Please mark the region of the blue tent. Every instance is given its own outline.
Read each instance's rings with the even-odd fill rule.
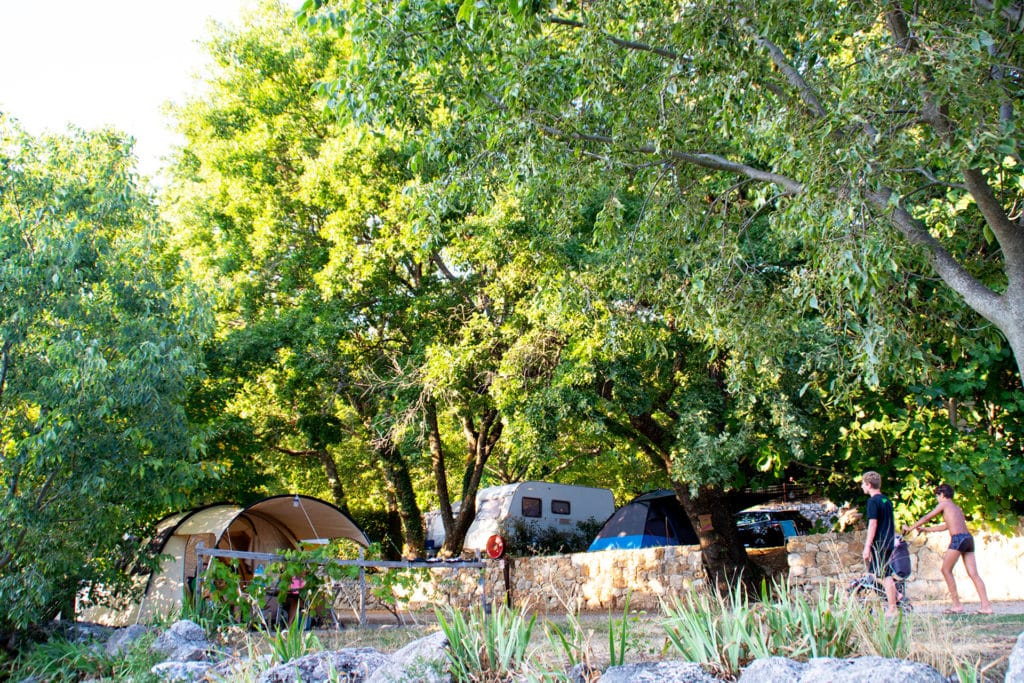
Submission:
[[[604,525],[590,546],[588,551],[641,548],[671,545],[696,545],[700,543],[682,507],[671,490],[662,489],[640,495],[615,512]]]

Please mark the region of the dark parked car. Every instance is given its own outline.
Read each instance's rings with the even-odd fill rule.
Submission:
[[[807,534],[812,527],[812,523],[797,510],[748,510],[736,513],[737,530],[745,547],[775,547],[785,545],[785,541],[788,537]]]

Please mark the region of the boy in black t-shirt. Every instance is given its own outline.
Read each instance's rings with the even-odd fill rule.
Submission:
[[[892,502],[881,493],[881,476],[876,472],[870,471],[863,474],[861,481],[862,489],[869,497],[867,504],[867,514],[868,526],[863,555],[864,560],[876,577],[882,578],[887,600],[886,616],[891,617],[897,615],[897,591],[890,564],[891,555],[894,547],[895,533],[895,522]]]

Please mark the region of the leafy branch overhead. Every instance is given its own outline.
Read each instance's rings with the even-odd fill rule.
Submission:
[[[800,244],[801,264],[791,270],[786,287],[797,304],[834,326],[860,335],[859,363],[871,380],[882,363],[921,356],[923,327],[939,328],[961,316],[954,310],[963,304],[997,328],[1019,359],[1024,356],[1024,318],[1017,303],[1024,293],[1024,227],[1021,223],[1022,175],[1017,123],[1022,100],[1020,3],[941,3],[909,9],[900,4],[818,2],[798,4],[744,2],[708,7],[660,3],[603,5],[569,3],[465,2],[458,7],[432,2],[368,5],[310,1],[299,14],[306,24],[341,30],[354,45],[348,73],[333,84],[338,102],[349,114],[375,123],[444,104],[477,128],[512,166],[598,163],[623,184],[644,182],[643,167],[666,169],[674,191],[652,189],[647,218],[637,224],[687,241],[706,206],[700,199],[731,191],[730,175],[778,188],[758,196],[772,205],[767,215],[775,231]],[[926,319],[905,315],[908,304],[889,295],[893,287],[925,299]],[[904,331],[910,342],[874,349],[872,328]],[[946,293],[922,292],[920,283],[935,273],[947,287]],[[692,280],[680,282],[680,297],[692,296]]]

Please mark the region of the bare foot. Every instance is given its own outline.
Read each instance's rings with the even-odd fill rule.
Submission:
[[[899,615],[899,611],[896,609],[887,609],[884,615],[886,619],[891,619],[895,618]]]
[[[964,611],[962,606],[957,607],[953,607],[947,608],[943,610],[943,614],[963,614]]]
[[[985,605],[980,608],[978,612],[980,614],[993,614],[994,612],[990,605]]]

